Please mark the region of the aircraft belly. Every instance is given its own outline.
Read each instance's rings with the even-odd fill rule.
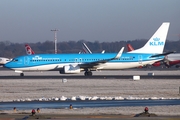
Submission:
[[[136,63],[132,62],[128,62],[130,63],[105,63],[107,64],[103,66],[102,64],[103,67],[101,68],[107,70],[110,69],[125,69],[135,67],[137,66],[137,61]],[[139,65],[138,64],[138,66],[139,66]]]
[[[31,68],[31,70],[40,70],[44,71],[53,70],[57,70],[57,71],[61,68],[63,68],[58,64],[53,64],[51,65],[46,65],[34,67]]]
[[[138,62],[128,62],[124,63],[126,62],[116,63],[107,63],[99,66],[98,68],[101,69],[108,70],[108,69],[112,70],[115,69],[113,70],[120,69],[124,69],[135,68],[141,66],[147,65],[148,64],[152,64],[157,61],[158,61],[160,60],[155,60],[153,61],[145,61],[140,63]]]
[[[37,70],[41,71],[44,71],[55,70],[59,71],[58,70],[63,67],[58,64],[54,64],[52,65],[45,65],[30,67],[21,68],[17,68],[13,69],[16,70],[29,71],[39,71]]]

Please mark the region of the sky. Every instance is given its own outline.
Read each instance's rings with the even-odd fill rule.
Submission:
[[[141,39],[149,39],[155,32],[160,26],[164,22],[170,22],[170,27],[167,38],[169,40],[180,40],[180,0],[1,0],[0,7],[0,41],[9,41],[15,43],[32,43],[49,41],[54,40],[54,32],[50,31],[58,28],[57,37],[57,42],[68,41],[76,41],[83,40],[92,42],[96,41],[103,42],[108,42],[123,41]]]

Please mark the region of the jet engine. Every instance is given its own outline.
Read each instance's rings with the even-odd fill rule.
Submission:
[[[80,73],[80,68],[77,64],[76,66],[71,65],[67,65],[63,67],[63,70],[59,71],[61,75],[62,74],[75,74]]]

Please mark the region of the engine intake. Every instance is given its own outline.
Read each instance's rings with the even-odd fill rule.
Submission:
[[[64,66],[62,71],[58,71],[61,73],[59,74],[76,74],[80,73],[80,68],[77,64],[76,66],[70,65],[66,65],[68,66]]]

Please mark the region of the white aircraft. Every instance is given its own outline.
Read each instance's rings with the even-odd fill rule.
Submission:
[[[2,66],[8,62],[12,60],[13,59],[2,57],[0,57],[0,66]]]
[[[105,54],[100,53],[94,54],[96,53],[90,54],[40,54],[30,55],[20,56],[15,58],[11,61],[3,65],[7,68],[14,70],[19,73],[20,73],[21,76],[25,76],[23,72],[28,71],[58,71],[62,74],[77,74],[81,72],[81,71],[85,71],[84,74],[86,76],[90,76],[92,75],[92,71],[101,70],[119,70],[124,69],[135,68],[141,66],[152,64],[157,61],[163,60],[165,55],[170,54],[168,53],[163,53],[164,48],[168,31],[170,23],[168,22],[164,22],[155,33],[142,48],[127,53],[123,53],[124,47],[117,53],[103,53]]]

